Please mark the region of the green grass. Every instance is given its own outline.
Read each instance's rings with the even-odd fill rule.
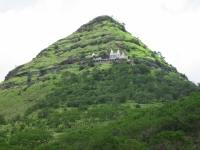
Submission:
[[[163,105],[163,103],[157,103],[159,102],[155,103],[143,104],[139,104],[133,100],[127,100],[126,103],[125,103],[121,105],[127,106],[131,106],[132,108],[136,108],[136,106],[137,104],[141,106],[141,108],[145,108],[154,107],[159,107]]]
[[[23,114],[27,108],[33,105],[38,98],[41,98],[47,93],[54,87],[53,82],[52,80],[49,81],[36,83],[29,87],[27,85],[23,86],[15,87],[10,89],[6,89],[1,91],[0,100],[0,112],[8,119],[15,117],[15,116]]]

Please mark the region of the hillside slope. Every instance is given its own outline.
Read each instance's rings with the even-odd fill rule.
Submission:
[[[163,101],[168,101],[175,100],[192,92],[198,90],[195,84],[191,83],[184,74],[178,73],[175,68],[166,62],[160,53],[151,51],[143,42],[125,30],[124,24],[119,22],[108,16],[100,16],[83,25],[76,31],[67,37],[59,40],[43,50],[31,61],[16,68],[9,72],[5,79],[5,81],[0,84],[0,112],[7,118],[11,118],[19,114],[23,114],[28,108],[36,104],[36,100],[47,99],[46,95],[52,94],[60,83],[63,83],[63,79],[67,79],[65,90],[66,92],[63,97],[70,97],[76,90],[76,84],[82,83],[89,87],[89,90],[91,90],[90,82],[86,81],[76,81],[73,83],[68,82],[72,76],[78,75],[78,77],[85,74],[88,78],[97,81],[94,83],[99,85],[99,81],[102,87],[96,87],[94,94],[98,95],[98,90],[106,85],[108,88],[116,86],[121,83],[131,83],[132,85],[121,86],[120,89],[126,88],[126,92],[133,91],[131,96],[125,96],[124,100],[135,100],[141,103]],[[113,61],[99,62],[94,62],[91,56],[94,52],[96,57],[109,58],[109,55],[112,48],[116,52],[118,49],[124,52],[130,59],[125,63],[120,63],[123,61],[115,61],[119,64],[121,64],[121,68],[114,68],[112,71],[113,64],[117,64]],[[129,81],[119,77],[117,74],[128,75]],[[80,86],[80,91],[82,91],[76,95],[81,95],[87,88]],[[112,93],[112,89],[107,89],[104,93]],[[99,78],[94,75],[95,73],[102,74]],[[71,97],[70,101],[80,101]],[[98,100],[92,100],[92,104],[98,102]],[[67,75],[67,71],[73,74],[71,75]],[[110,100],[114,100],[113,96],[111,96]],[[113,82],[108,83],[109,79]],[[70,94],[69,89],[73,91]],[[106,72],[101,72],[102,69]],[[105,77],[106,74],[110,76]],[[115,85],[111,83],[113,83],[118,83]]]

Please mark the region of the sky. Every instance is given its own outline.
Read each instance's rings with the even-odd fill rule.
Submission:
[[[124,22],[126,28],[133,36],[137,37],[149,47],[153,51],[157,51],[161,52],[167,62],[177,68],[178,71],[184,74],[194,83],[200,83],[200,16],[200,0],[0,0],[0,82],[4,80],[4,78],[8,72],[16,67],[32,60],[39,52],[58,40],[71,34],[75,31],[82,25],[88,22],[94,18],[101,15],[108,15],[121,22]]]

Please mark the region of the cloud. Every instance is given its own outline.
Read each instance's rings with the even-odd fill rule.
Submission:
[[[10,10],[15,9],[19,9],[32,5],[38,1],[36,0],[0,0],[0,13],[3,13]]]
[[[168,12],[172,14],[182,13],[186,13],[190,11],[199,11],[200,5],[200,1],[198,0],[161,0],[161,6],[163,10]]]
[[[200,1],[198,0],[188,0],[188,3],[194,6],[199,7],[200,7]]]

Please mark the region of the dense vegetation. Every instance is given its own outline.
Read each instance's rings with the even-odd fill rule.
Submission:
[[[110,68],[104,69],[95,67],[91,70],[83,70],[78,75],[67,71],[62,74],[62,81],[53,83],[56,85],[49,94],[37,101],[32,107],[28,108],[24,115],[15,117],[9,121],[7,125],[3,125],[3,129],[1,132],[1,143],[5,149],[85,149],[172,149],[196,149],[198,146],[198,129],[200,118],[198,111],[200,94],[193,94],[187,98],[183,98],[193,91],[198,91],[197,86],[173,72],[169,73],[160,69],[156,69],[150,66],[147,61],[140,59],[137,63],[133,65],[124,61],[114,62]],[[2,115],[0,124],[6,123]],[[165,102],[163,106],[157,104]],[[180,98],[182,98],[178,101],[173,101]]]
[[[172,72],[167,72],[161,69],[155,69],[150,66],[147,61],[141,59],[137,64],[131,65],[125,61],[121,61],[119,62],[113,61],[113,65],[107,69],[100,69],[96,67],[89,71],[84,71],[78,75],[74,73],[64,72],[62,76],[62,81],[55,83],[58,88],[53,88],[51,93],[42,100],[36,103],[35,107],[31,107],[29,110],[36,108],[57,108],[63,106],[73,107],[77,107],[81,105],[87,105],[109,103],[115,104],[120,103],[124,103],[128,100],[133,100],[139,103],[144,103],[166,102],[179,99],[180,98],[187,95],[192,92],[198,92],[198,87],[194,83],[190,82],[176,73]]]
[[[6,77],[4,82],[0,83],[0,149],[5,150],[25,150],[29,149],[44,150],[65,149],[76,150],[84,149],[93,150],[125,150],[129,149],[140,150],[167,150],[184,149],[193,150],[200,149],[199,131],[200,119],[199,109],[200,103],[200,88],[188,80],[186,76],[178,72],[175,67],[167,63],[161,53],[151,51],[146,45],[126,31],[124,24],[119,22],[108,16],[100,16],[87,23],[82,26],[75,32],[69,36],[58,41],[39,53],[33,60],[10,71]],[[119,48],[124,50],[125,54],[129,56],[129,60],[120,60],[105,62],[94,62],[90,55],[94,52],[96,57],[108,58],[109,53],[111,48],[115,50]]]
[[[1,130],[0,135],[0,141],[1,149],[33,149],[44,150],[65,149],[76,150],[81,149],[118,150],[137,149],[139,150],[144,149],[161,150],[182,149],[195,150],[200,148],[199,134],[200,118],[199,110],[200,104],[200,93],[192,93],[189,97],[181,98],[180,100],[164,104],[163,106],[155,107],[148,107],[137,108],[125,105],[114,105],[106,104],[87,106],[80,106],[76,109],[43,109],[34,114],[33,113],[31,118],[26,116],[18,118],[18,120],[11,122],[12,126],[10,130]]]

